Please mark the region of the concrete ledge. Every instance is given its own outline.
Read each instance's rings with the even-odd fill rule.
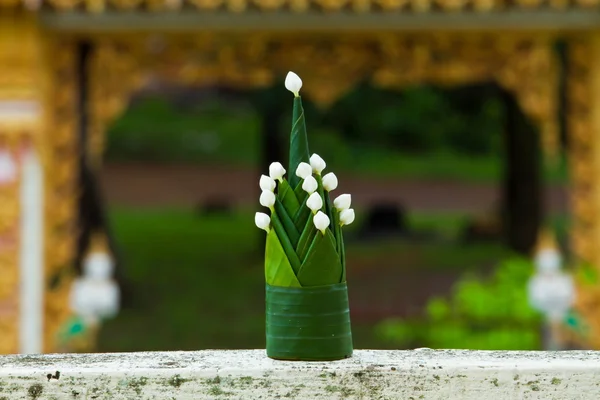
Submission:
[[[421,349],[412,351],[357,351],[352,359],[334,362],[284,362],[267,359],[264,350],[248,350],[71,355],[15,356],[0,356],[0,399],[115,399],[264,399],[408,399],[479,400],[530,399],[551,400],[600,399],[600,352],[506,352],[450,351]]]

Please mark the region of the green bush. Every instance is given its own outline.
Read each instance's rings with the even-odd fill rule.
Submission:
[[[529,260],[521,258],[510,258],[500,264],[491,276],[486,278],[468,274],[456,283],[452,295],[448,298],[437,297],[430,300],[426,307],[424,319],[405,321],[394,319],[384,321],[376,327],[377,334],[383,339],[405,347],[423,346],[433,348],[462,348],[488,350],[533,350],[541,348],[541,316],[528,306],[527,291],[527,282],[533,271],[533,265]]]

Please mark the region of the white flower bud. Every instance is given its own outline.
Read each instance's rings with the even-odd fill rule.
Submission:
[[[269,175],[273,180],[277,180],[281,182],[284,175],[285,175],[286,171],[280,162],[274,162],[270,165],[269,170]]]
[[[313,218],[313,220],[315,227],[319,230],[324,234],[325,234],[325,230],[326,230],[330,223],[330,219],[329,218],[326,214],[321,211],[319,211]]]
[[[342,211],[350,208],[351,204],[351,195],[349,194],[343,194],[334,199],[333,203],[335,208],[340,211]]]
[[[324,175],[322,180],[323,186],[327,191],[332,191],[336,189],[338,185],[338,180],[336,175],[332,172],[329,173],[325,175]]]
[[[274,206],[276,199],[274,193],[270,191],[263,191],[260,196],[259,201],[261,205],[268,208],[272,208]]]
[[[313,213],[313,214],[322,209],[323,205],[323,201],[319,193],[315,192],[311,194],[307,200],[306,205],[310,208]]]
[[[256,212],[255,217],[255,223],[257,227],[266,231],[269,232],[271,219],[270,218],[267,214],[260,212]]]
[[[317,190],[318,186],[318,184],[315,178],[311,175],[304,179],[304,180],[302,184],[302,189],[308,193],[311,194]]]
[[[274,191],[276,187],[276,183],[274,179],[270,177],[262,174],[259,183],[259,185],[262,191],[269,191],[273,192]]]
[[[310,158],[310,164],[312,168],[315,173],[319,174],[325,169],[326,165],[325,161],[317,154],[315,152]]]
[[[285,85],[286,89],[293,93],[297,98],[300,90],[302,86],[302,81],[298,75],[291,71],[289,71],[285,79]]]
[[[340,225],[349,225],[354,221],[355,217],[355,213],[353,209],[349,208],[344,210],[340,212]]]
[[[306,179],[307,177],[312,175],[312,168],[310,164],[304,162],[300,162],[298,166],[296,171],[296,175],[302,179]]]

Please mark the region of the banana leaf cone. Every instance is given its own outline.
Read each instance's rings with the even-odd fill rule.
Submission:
[[[268,231],[265,252],[266,302],[266,348],[268,356],[275,359],[313,361],[335,360],[351,357],[353,350],[352,338],[342,238],[336,223],[338,217],[333,214],[328,192],[324,191],[320,177],[318,177],[319,187],[315,192],[324,198],[322,212],[327,213],[332,224],[323,229],[317,229],[315,218],[325,218],[307,207],[308,194],[302,188],[302,179],[296,176],[295,171],[301,162],[309,163],[308,147],[304,114],[300,97],[296,95],[294,102],[292,129],[290,140],[290,161],[288,173],[289,180],[281,179],[277,188],[275,204],[271,210],[271,227]]]

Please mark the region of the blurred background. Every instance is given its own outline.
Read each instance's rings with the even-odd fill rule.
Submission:
[[[535,249],[537,228],[542,224],[533,213],[520,221],[523,226],[506,233],[503,224],[502,206],[507,184],[507,106],[500,95],[485,95],[484,87],[449,90],[424,85],[393,93],[360,84],[327,111],[318,110],[305,100],[310,150],[321,155],[340,178],[339,193],[351,193],[359,217],[347,232],[348,270],[353,327],[356,348],[404,348],[421,347],[541,349],[541,318],[528,304],[526,283],[535,270],[528,255]],[[257,210],[258,180],[265,145],[261,138],[265,123],[251,93],[233,97],[218,89],[208,95],[199,90],[183,89],[140,95],[108,130],[108,144],[101,179],[106,194],[108,215],[125,277],[131,286],[131,305],[103,327],[98,348],[105,351],[139,349],[251,348],[264,346],[264,293],[262,232],[253,225],[253,213]],[[548,206],[547,221],[552,230],[564,236],[568,219],[565,201],[567,176],[563,162],[540,169],[538,179],[544,182],[543,198]],[[286,106],[273,126],[286,149],[291,123],[290,96],[281,82],[268,93]],[[518,204],[507,205],[506,213],[518,213]],[[533,239],[527,232],[531,223],[537,224]],[[539,185],[525,174],[525,185]],[[156,328],[157,319],[166,322]]]
[[[61,351],[124,351],[264,348],[264,232],[254,227],[253,214],[258,210],[259,178],[274,160],[286,165],[293,97],[282,85],[286,70],[296,71],[304,80],[303,96],[310,150],[322,156],[341,181],[336,194],[351,193],[358,218],[345,232],[354,348],[407,349],[418,347],[522,350],[587,348],[585,306],[576,309],[575,271],[595,284],[595,270],[582,264],[582,252],[574,248],[570,195],[588,202],[590,194],[573,190],[567,155],[577,155],[570,140],[567,83],[570,78],[585,89],[588,70],[568,69],[571,46],[558,34],[550,37],[544,30],[503,37],[509,19],[485,19],[467,8],[458,15],[434,20],[413,11],[422,1],[387,14],[395,5],[378,1],[365,20],[341,17],[340,26],[358,28],[351,34],[318,27],[327,7],[341,15],[350,4],[310,3],[318,17],[303,20],[302,11],[283,11],[280,21],[292,21],[283,38],[275,15],[263,24],[264,35],[254,28],[232,28],[268,6],[257,3],[248,17],[225,8],[214,18],[232,29],[224,37],[197,31],[189,17],[203,14],[203,5],[160,3],[166,19],[161,24],[147,14],[145,2],[123,20],[120,5],[100,5],[19,4],[10,15],[13,32],[29,31],[31,54],[45,54],[35,68],[48,66],[50,87],[39,103],[50,111],[43,129],[17,118],[29,112],[23,102],[42,97],[17,95],[5,89],[0,124],[17,120],[32,131],[33,144],[3,143],[0,175],[6,175],[6,197],[25,187],[46,186],[47,205],[25,205],[36,192],[21,192],[20,221],[41,206],[47,211],[39,218],[47,225],[62,206],[73,226],[61,225],[60,234],[72,242],[58,268],[28,289],[42,298],[37,308],[25,308],[22,292],[41,270],[52,270],[42,259],[25,262],[27,232],[41,240],[39,229],[16,228],[21,257],[13,259],[20,285],[15,292],[0,292],[0,331],[31,331],[51,329],[24,324],[28,313],[42,313],[54,330],[44,346]],[[22,148],[38,154],[39,171],[26,175]],[[481,27],[481,37],[454,29],[467,21]],[[63,172],[72,177],[72,186],[50,185]],[[4,43],[17,61],[15,36],[6,35]],[[414,28],[405,34],[392,26],[414,20]],[[49,247],[58,231],[44,229],[42,237]],[[563,12],[557,11],[548,26],[563,24]],[[431,9],[440,15],[451,8],[438,4]],[[590,167],[595,160],[581,156],[580,163]],[[492,16],[500,15],[493,4],[486,11]],[[182,21],[176,36],[167,32]],[[305,34],[301,27],[324,31]]]

